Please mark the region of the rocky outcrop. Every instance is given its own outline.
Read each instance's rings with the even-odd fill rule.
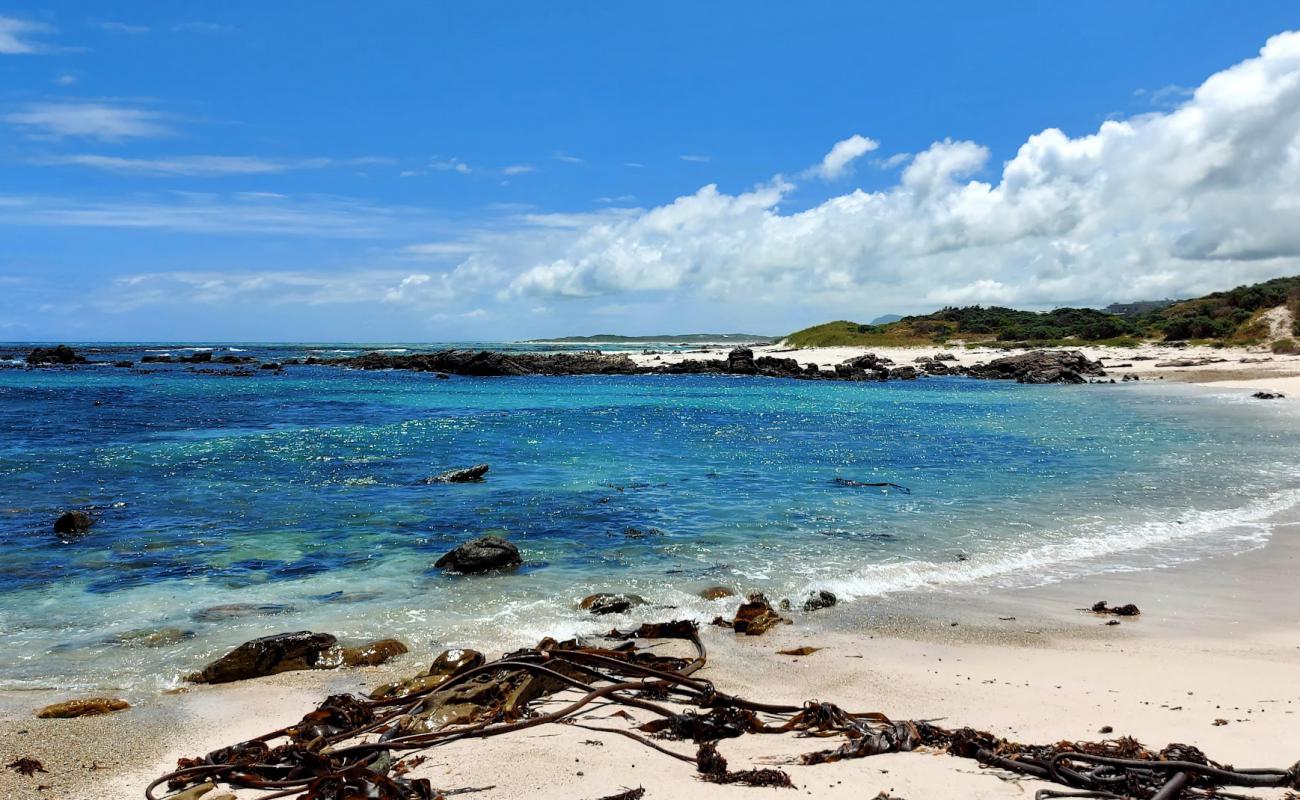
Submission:
[[[209,664],[200,672],[190,676],[191,681],[201,683],[223,683],[265,676],[296,670],[315,669],[330,649],[336,645],[336,638],[331,634],[301,631],[271,635],[246,642],[221,658]]]
[[[56,519],[53,525],[53,530],[58,537],[65,540],[78,538],[86,535],[94,523],[94,519],[85,511],[73,510],[64,513]]]
[[[1086,383],[1088,377],[1101,377],[1106,375],[1101,362],[1089,360],[1081,351],[1037,350],[1026,353],[997,359],[985,364],[978,364],[967,369],[967,374],[974,378],[1013,380],[1022,383],[1037,384],[1060,383],[1077,384]]]
[[[538,375],[624,374],[635,374],[641,371],[626,354],[608,355],[593,351],[574,353],[540,354],[534,353],[507,353],[493,351],[441,350],[433,353],[404,355],[373,352],[350,358],[308,362],[345,366],[360,369],[397,369],[483,377]]]
[[[460,545],[437,560],[434,565],[437,568],[447,569],[466,574],[474,574],[513,569],[523,564],[518,548],[508,541],[498,536],[488,535]]]
[[[1251,397],[1255,399],[1267,400],[1280,399],[1286,398],[1284,394],[1280,392],[1270,391],[1259,391],[1252,394]]]
[[[579,609],[598,615],[625,613],[631,609],[646,604],[645,599],[639,595],[628,594],[597,593],[583,598],[579,604]]]
[[[55,718],[60,719],[102,715],[126,709],[131,706],[127,701],[115,698],[88,698],[65,701],[46,706],[39,710],[35,716],[42,719]]]
[[[453,469],[425,479],[423,483],[457,483],[482,481],[490,468],[488,464],[479,464],[467,468]]]
[[[88,363],[86,359],[67,346],[61,344],[51,348],[34,348],[26,357],[26,363],[31,366],[68,365]]]
[[[720,586],[714,586],[703,589],[698,593],[700,597],[706,600],[715,600],[727,597],[733,596],[737,593],[728,587]]]

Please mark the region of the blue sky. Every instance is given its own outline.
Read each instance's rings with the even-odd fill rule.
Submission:
[[[1300,9],[1294,2],[1136,3],[571,3],[68,3],[0,6],[0,339],[450,340],[511,338],[597,332],[786,331],[832,318],[926,311],[945,303],[1090,304],[1183,294],[1300,271],[1300,243],[1285,209],[1296,207],[1300,90]]]

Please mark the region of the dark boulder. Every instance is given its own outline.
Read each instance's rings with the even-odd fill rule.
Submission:
[[[1082,384],[1086,382],[1086,377],[1102,377],[1106,375],[1101,362],[1089,360],[1081,351],[1037,350],[1026,353],[996,359],[988,363],[974,366],[967,370],[967,374],[975,378],[1014,380],[1021,383],[1037,384],[1056,383]]]
[[[625,613],[635,607],[645,605],[645,599],[638,595],[630,594],[597,593],[583,598],[579,604],[579,609],[598,615],[621,613]]]
[[[222,683],[259,677],[295,670],[314,669],[323,657],[336,643],[336,638],[329,634],[300,631],[263,637],[246,642],[216,661],[209,664],[200,672],[190,676],[190,681],[202,683]]]
[[[906,365],[889,369],[888,376],[890,379],[903,380],[915,380],[918,376],[917,370],[911,366]]]
[[[141,358],[141,363],[171,363],[174,359],[169,355],[146,355]]]
[[[810,593],[803,605],[803,611],[812,611],[835,606],[838,601],[836,595],[826,590],[818,590]]]
[[[454,483],[482,481],[490,468],[488,464],[479,464],[467,468],[453,469],[425,479],[424,482],[429,484],[436,483]]]
[[[178,358],[177,361],[184,363],[210,363],[213,359],[211,351],[199,351],[191,354],[191,355]]]
[[[727,356],[725,371],[732,374],[757,374],[758,369],[755,363],[752,348],[737,347],[731,350]]]
[[[1251,395],[1252,398],[1257,399],[1265,400],[1282,399],[1286,397],[1282,392],[1267,391],[1260,391]]]
[[[117,368],[130,368],[134,367],[134,362],[127,360],[121,360],[113,362],[113,366]]]
[[[53,527],[54,531],[61,539],[73,538],[84,536],[94,524],[94,519],[86,512],[79,510],[67,511],[55,520]]]
[[[353,667],[366,666],[378,666],[398,656],[408,652],[406,645],[395,639],[390,638],[375,641],[356,647],[342,648],[339,654],[343,666]]]
[[[267,362],[260,365],[259,369],[264,370],[281,370],[283,366],[279,363],[275,362]]]
[[[728,587],[720,586],[714,586],[703,589],[698,593],[700,597],[706,600],[715,600],[727,597],[733,596],[737,593]]]
[[[450,569],[461,573],[474,574],[502,570],[514,569],[523,563],[518,548],[508,541],[498,536],[488,535],[460,545],[437,560],[434,565],[437,568]]]
[[[68,346],[60,344],[52,348],[35,348],[26,356],[26,363],[33,366],[50,365],[70,365],[87,363],[86,359],[78,354]]]

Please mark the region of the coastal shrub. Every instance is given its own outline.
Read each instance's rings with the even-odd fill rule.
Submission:
[[[1278,354],[1293,354],[1300,353],[1300,347],[1294,339],[1287,338],[1273,342],[1271,348],[1273,353]]]

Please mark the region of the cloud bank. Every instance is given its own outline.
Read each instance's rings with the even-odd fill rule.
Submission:
[[[525,268],[509,282],[505,297],[593,297],[625,293],[691,290],[714,298],[781,301],[824,298],[918,305],[950,303],[1053,304],[1162,296],[1300,270],[1300,32],[1272,37],[1257,56],[1207,78],[1183,103],[1170,111],[1105,122],[1093,133],[1074,138],[1053,127],[1028,137],[1011,160],[991,168],[989,149],[972,141],[938,140],[911,160],[894,186],[878,191],[853,190],[803,210],[784,211],[796,186],[778,177],[745,193],[728,194],[711,185],[635,216],[601,219],[578,229],[558,256]],[[877,144],[862,135],[841,141],[808,174],[832,180]]]

